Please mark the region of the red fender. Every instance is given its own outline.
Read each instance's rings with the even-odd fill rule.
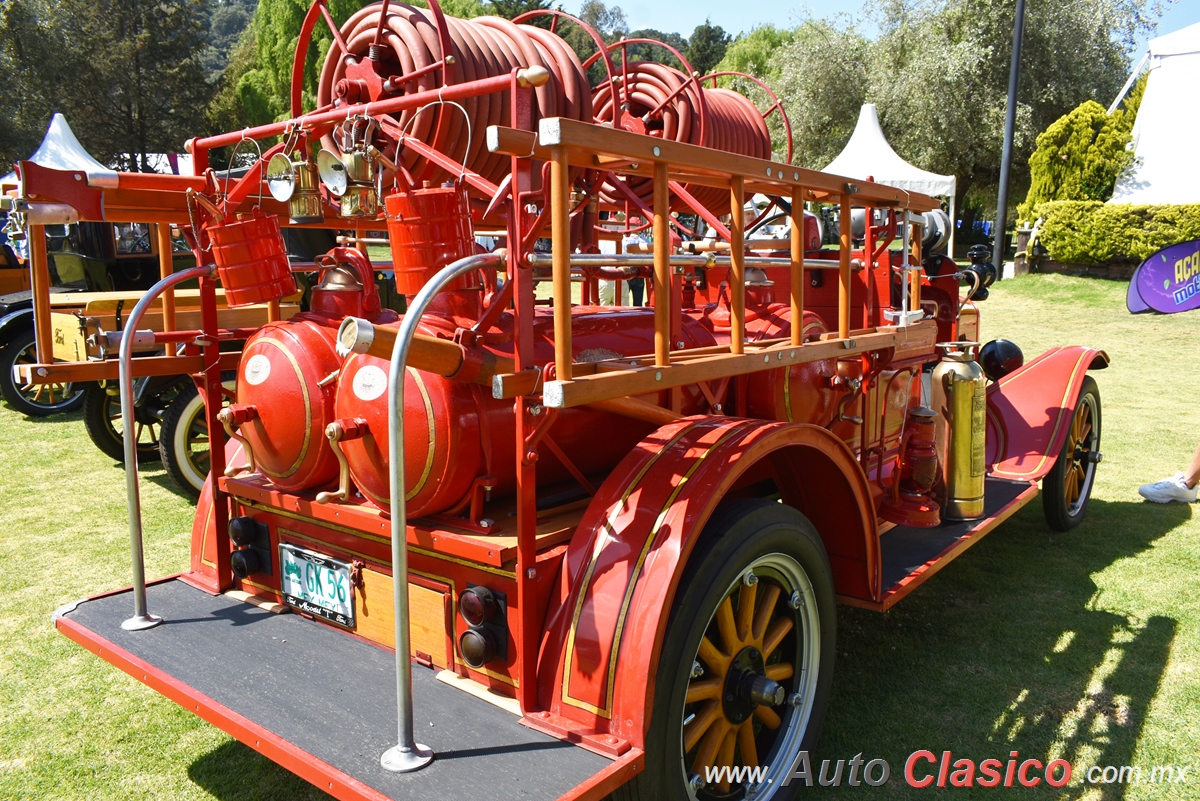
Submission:
[[[1037,481],[1050,471],[1066,439],[1069,421],[1088,370],[1106,368],[1110,359],[1104,351],[1080,346],[1068,346],[1050,350],[994,383],[987,389],[987,460],[989,474],[1000,478]]]
[[[717,417],[689,417],[657,430],[628,455],[609,476],[589,507],[566,554],[557,599],[552,599],[539,662],[540,698],[545,725],[563,730],[603,731],[641,748],[649,721],[660,648],[679,580],[696,539],[719,503],[726,498],[769,494],[763,482],[773,482],[786,502],[808,515],[825,541],[838,594],[878,598],[881,583],[877,528],[868,482],[849,448],[833,434],[818,426]]]
[[[220,592],[216,566],[213,560],[216,548],[217,529],[213,513],[213,478],[211,473],[206,479],[197,503],[197,510],[193,520],[190,570],[180,576],[181,580],[206,592],[213,594]],[[236,440],[225,440],[226,464],[241,464],[244,460],[242,443]]]

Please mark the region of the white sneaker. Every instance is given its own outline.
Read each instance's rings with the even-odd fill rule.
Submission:
[[[1157,482],[1141,486],[1138,491],[1141,496],[1147,500],[1157,503],[1181,502],[1190,503],[1197,501],[1199,487],[1187,488],[1184,479],[1184,474],[1180,472],[1174,476]]]

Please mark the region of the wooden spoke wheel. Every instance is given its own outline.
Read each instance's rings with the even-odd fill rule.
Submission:
[[[163,415],[166,408],[192,380],[186,376],[170,376],[134,379],[135,408],[134,413],[134,432],[137,457],[140,464],[159,460],[159,439]],[[85,427],[94,444],[114,461],[124,463],[123,427],[119,395],[109,393],[109,389],[99,384],[90,384],[86,390],[83,412]]]
[[[807,519],[791,507],[763,501],[738,501],[722,506],[692,553],[663,647],[648,745],[647,770],[620,798],[708,801],[749,798],[777,801],[793,798],[802,782],[782,786],[798,753],[814,746],[823,721],[831,681],[835,636],[834,596],[828,562],[821,540]],[[722,767],[738,769],[738,780]]]
[[[198,499],[210,469],[210,444],[204,402],[195,385],[183,386],[178,396],[170,404],[163,415],[161,435],[158,444],[161,460],[168,473],[183,492],[194,499]],[[229,394],[224,400],[225,405],[232,399],[236,386],[236,371],[222,372],[223,389]]]
[[[34,330],[30,329],[19,334],[0,350],[0,394],[11,407],[24,414],[36,417],[77,410],[84,402],[84,383],[20,384],[16,381],[12,369],[18,365],[37,364]]]
[[[1066,440],[1053,467],[1043,480],[1042,492],[1044,512],[1051,527],[1059,531],[1067,531],[1078,525],[1083,519],[1093,486],[1097,466],[1100,462],[1101,406],[1099,391],[1095,381],[1088,375],[1084,380],[1077,403],[1072,414]]]

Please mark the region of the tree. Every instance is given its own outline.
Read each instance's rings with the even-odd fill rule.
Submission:
[[[307,0],[260,0],[250,27],[254,40],[255,51],[254,68],[239,77],[236,92],[253,123],[258,124],[289,117],[293,58],[303,21],[311,3]],[[318,20],[307,54],[302,95],[304,107],[310,109],[315,106],[317,76],[333,38],[326,24]],[[356,0],[330,0],[328,5],[332,18],[340,25],[360,7]]]
[[[58,63],[53,57],[58,45],[65,44],[44,25],[41,6],[27,0],[10,0],[0,6],[0,69],[6,77],[5,91],[0,96],[0,109],[3,113],[4,124],[0,126],[0,174],[8,172],[12,164],[31,155],[41,141],[56,104],[49,91],[56,83],[66,78],[66,74],[54,74],[52,67]]]
[[[795,30],[780,29],[770,24],[755,26],[749,33],[741,34],[730,44],[721,60],[716,66],[714,71],[729,71],[747,73],[768,82],[777,78],[777,74],[771,67],[771,59],[777,50],[793,41],[796,34]]]
[[[255,8],[253,3],[229,1],[214,3],[210,10],[208,26],[208,45],[202,54],[202,60],[210,82],[218,82],[229,61],[230,57],[240,38],[242,31],[250,24]]]
[[[228,62],[219,79],[216,92],[206,112],[206,116],[210,131],[229,131],[242,129],[271,121],[273,114],[272,110],[264,106],[255,108],[247,107],[239,87],[247,75],[256,68],[257,47],[253,29],[249,25],[242,33],[228,56]],[[212,163],[217,166],[225,166],[219,153]],[[258,93],[246,93],[251,98],[259,97]]]
[[[625,13],[619,6],[607,7],[602,0],[585,0],[581,7],[578,15],[579,19],[594,28],[605,41],[610,43],[617,40],[628,33],[628,26]]]
[[[486,14],[512,19],[522,14],[533,11],[547,10],[551,8],[551,0],[488,0],[484,6]],[[461,17],[465,15],[452,12],[444,7],[448,15]],[[469,16],[477,16],[475,13]]]
[[[645,60],[665,64],[678,68],[681,66],[671,51],[659,46],[639,43],[628,45],[625,49],[630,61]],[[684,54],[688,44],[687,40],[679,34],[673,32],[669,33],[650,28],[633,31],[628,34],[628,39],[650,39],[667,45]]]
[[[821,170],[841,151],[853,130],[860,108],[866,97],[869,76],[868,65],[871,43],[843,20],[838,24],[823,20],[808,20],[794,31],[792,41],[778,48],[770,60],[768,69],[777,76],[773,88],[784,101],[793,129],[794,163]]]
[[[592,28],[606,44],[611,44],[628,35],[629,30],[624,12],[619,6],[607,7],[602,0],[585,0],[577,16],[584,23]],[[568,43],[583,62],[598,51],[592,36],[577,25],[567,24],[559,26],[558,32]],[[588,72],[589,83],[594,86],[607,77],[602,62],[598,61]]]
[[[690,63],[693,69],[701,75],[706,75],[721,61],[731,41],[731,37],[719,26],[713,26],[707,18],[704,23],[696,27],[688,41],[688,45],[684,54]]]
[[[204,109],[212,92],[199,57],[205,45],[204,28],[209,14],[204,0],[9,0],[4,17],[3,60],[29,89],[19,91],[7,120],[14,120],[19,132],[10,137],[5,156],[10,160],[28,157],[48,124],[51,112],[62,111],[85,147],[99,161],[130,170],[148,169],[147,154],[180,151],[186,138],[203,133]]]
[[[922,168],[958,176],[959,208],[973,189],[994,197],[1001,154],[1015,6],[1008,0],[930,0],[916,3],[892,0],[882,4],[881,37],[873,44],[867,99],[877,103],[884,131],[899,154]],[[1086,99],[1107,103],[1119,88],[1127,72],[1127,56],[1137,33],[1147,27],[1146,0],[1077,0],[1071,3],[1032,3],[1027,11],[1013,155],[1013,183],[1018,187],[1028,180],[1027,160],[1034,147],[1035,134]]]
[[[1106,201],[1111,197],[1118,175],[1132,160],[1134,154],[1125,147],[1131,142],[1133,121],[1136,114],[1136,101],[1130,109],[1114,111],[1111,115],[1098,103],[1088,100],[1054,122],[1037,139],[1037,146],[1029,160],[1031,186],[1025,201],[1018,209],[1020,219],[1033,219],[1036,204],[1051,200],[1091,200]]]

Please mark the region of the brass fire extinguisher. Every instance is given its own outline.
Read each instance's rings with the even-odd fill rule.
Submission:
[[[979,346],[978,342],[948,342],[936,344],[943,357],[932,374],[932,405],[939,414],[937,425],[937,447],[941,468],[941,478],[935,495],[942,506],[944,520],[972,520],[984,515],[986,460],[986,377],[975,359]]]

